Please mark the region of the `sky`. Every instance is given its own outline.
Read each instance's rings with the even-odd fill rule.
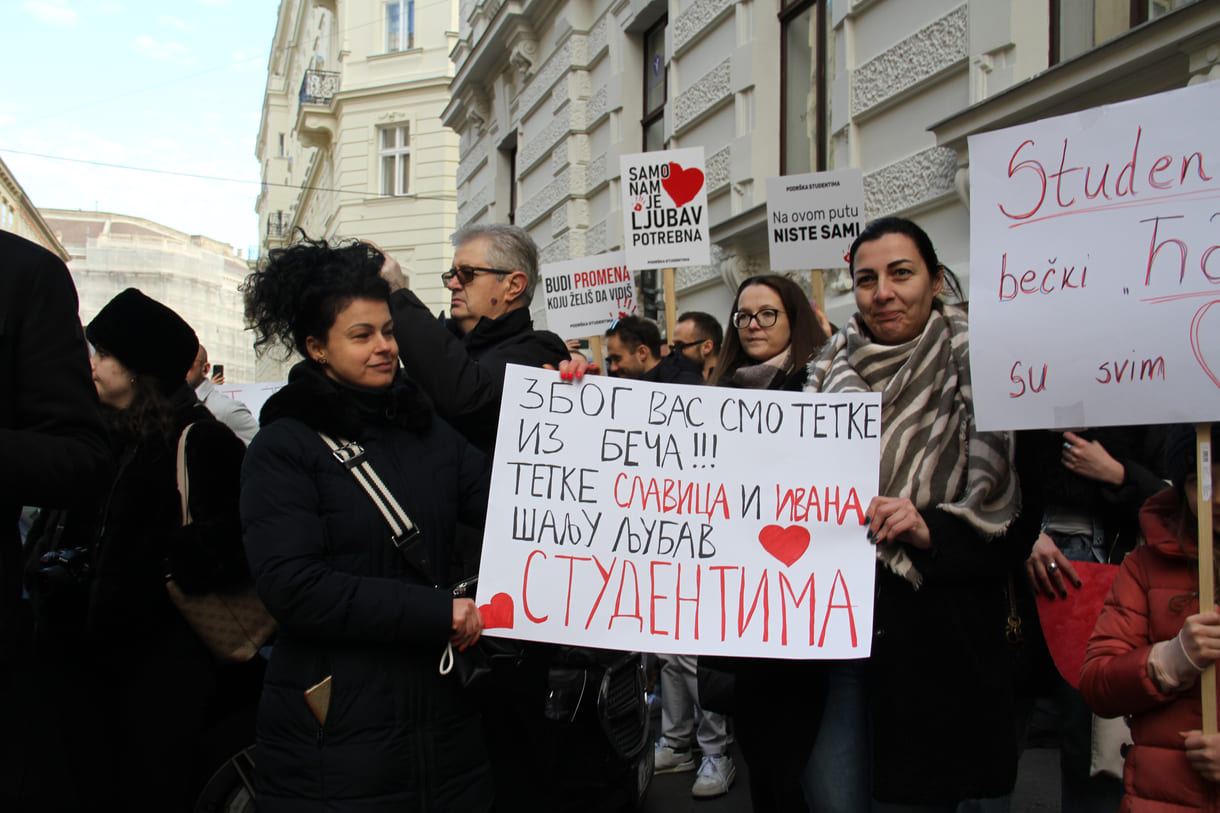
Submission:
[[[190,234],[199,234],[228,243],[245,254],[259,242],[259,221],[254,206],[260,187],[260,167],[254,154],[278,5],[277,0],[183,0],[177,4],[147,0],[0,0],[0,155],[36,207],[106,211],[143,217]],[[174,175],[169,171],[240,181],[210,180]],[[102,167],[96,162],[129,168]]]

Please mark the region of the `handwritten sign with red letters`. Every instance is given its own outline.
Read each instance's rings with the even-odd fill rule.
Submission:
[[[1212,82],[971,137],[969,141],[971,188],[970,349],[977,423],[984,429],[1069,428],[1089,426],[1208,421],[1220,418],[1220,140],[1216,133],[1216,110],[1220,109],[1220,83]]]
[[[876,394],[820,395],[663,384],[590,376],[581,385],[562,382],[555,372],[510,365],[506,377],[478,589],[487,635],[632,651],[803,658],[862,658],[870,653],[875,558],[862,526],[865,508],[876,493],[880,442],[880,397]]]

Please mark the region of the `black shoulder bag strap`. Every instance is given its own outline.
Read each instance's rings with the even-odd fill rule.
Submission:
[[[369,496],[391,529],[391,541],[404,558],[410,567],[434,586],[438,586],[423,538],[414,522],[371,466],[364,450],[357,442],[339,439],[319,430],[318,434],[331,450],[333,456],[350,473]]]

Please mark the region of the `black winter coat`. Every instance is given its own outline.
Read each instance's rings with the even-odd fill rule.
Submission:
[[[491,805],[491,787],[478,714],[454,674],[439,675],[438,666],[452,627],[452,599],[448,590],[411,568],[391,542],[389,527],[372,500],[317,436],[316,429],[362,445],[370,464],[421,530],[437,574],[446,573],[449,548],[458,521],[482,526],[489,484],[486,459],[445,422],[434,418],[429,404],[412,384],[401,379],[386,392],[358,391],[333,383],[314,362],[302,362],[291,371],[288,385],[269,399],[261,414],[262,428],[250,446],[243,469],[241,504],[246,548],[260,596],[280,625],[259,709],[257,797],[260,811],[478,811]],[[331,695],[325,723],[320,725],[305,702],[304,691],[330,676]]]
[[[65,764],[61,785],[79,784],[79,794],[97,809],[189,810],[207,774],[252,736],[252,730],[224,740],[219,758],[205,740],[209,728],[252,697],[235,684],[232,697],[218,687],[221,669],[170,600],[165,585],[166,564],[175,546],[183,541],[176,464],[178,435],[193,422],[187,448],[192,514],[218,534],[231,521],[228,532],[236,541],[237,489],[244,444],[202,406],[185,382],[171,395],[172,427],[168,437],[157,431],[136,439],[116,420],[113,429],[115,471],[94,505],[51,515],[60,530],[52,537],[49,526],[35,526],[27,579],[38,613],[38,659],[47,671],[39,688],[43,714],[60,713],[64,741],[60,751],[38,755],[50,764]],[[92,565],[92,578],[78,589],[39,579],[37,555],[47,548],[85,548]],[[204,575],[190,572],[185,578],[202,584]],[[227,670],[227,677],[245,670],[246,664]]]
[[[506,364],[540,367],[546,364],[556,365],[571,358],[565,344],[554,332],[534,330],[528,308],[515,309],[494,320],[483,317],[469,333],[461,336],[455,323],[436,318],[412,291],[403,289],[392,294],[391,306],[399,352],[409,377],[420,385],[434,403],[438,413],[464,434],[475,446],[490,455],[494,449]]]
[[[21,548],[17,532],[17,519],[22,505],[61,508],[87,503],[106,479],[110,458],[95,389],[91,380],[87,348],[79,319],[77,293],[65,264],[51,252],[11,233],[0,231],[0,525],[0,682],[8,660],[23,657],[13,649],[28,630],[18,629],[22,586]]]

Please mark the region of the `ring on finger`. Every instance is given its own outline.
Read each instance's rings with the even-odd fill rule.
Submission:
[[[1058,570],[1058,566],[1056,562],[1052,561],[1046,565],[1047,572],[1053,573]]]

